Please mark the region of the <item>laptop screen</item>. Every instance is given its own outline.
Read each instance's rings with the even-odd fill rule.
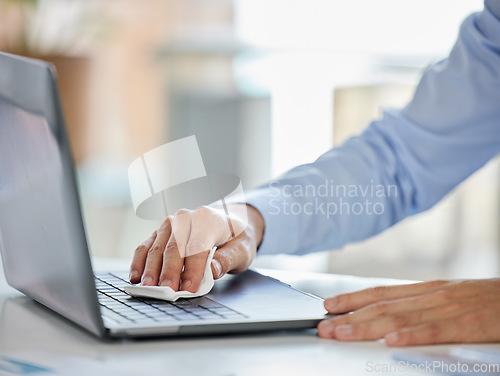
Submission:
[[[52,68],[47,64],[0,53],[0,127],[0,248],[6,278],[9,284],[57,312],[96,333],[102,331],[93,278],[85,237],[69,148],[61,112]]]

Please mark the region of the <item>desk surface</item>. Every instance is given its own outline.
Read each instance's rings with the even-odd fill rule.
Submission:
[[[397,364],[393,357],[395,351],[401,350],[387,348],[383,342],[363,342],[343,343],[332,340],[323,340],[318,337],[315,330],[307,330],[245,335],[216,336],[197,338],[132,340],[115,342],[100,340],[88,334],[24,296],[4,287],[0,291],[1,314],[0,319],[0,375],[5,354],[12,358],[50,367],[58,372],[47,374],[96,375],[194,375],[213,376],[268,375],[380,375],[401,374],[386,368]],[[264,270],[260,271],[278,278],[292,286],[323,297],[381,284],[393,284],[401,281],[323,274]],[[451,346],[435,346],[431,347],[419,347],[417,351],[430,351],[434,353],[445,353]],[[406,371],[407,375],[422,375],[422,373]],[[375,366],[382,371],[374,372]]]

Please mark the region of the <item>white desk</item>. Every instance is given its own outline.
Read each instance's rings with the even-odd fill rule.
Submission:
[[[315,329],[307,330],[246,335],[216,336],[199,338],[136,340],[114,342],[99,340],[47,310],[26,297],[3,287],[0,297],[1,314],[0,319],[0,355],[5,354],[35,363],[41,359],[45,362],[51,362],[64,371],[54,374],[89,375],[177,375],[229,376],[256,375],[389,375],[398,373],[378,372],[369,372],[369,365],[397,364],[392,355],[395,350],[386,347],[383,342],[344,343],[333,340],[324,340],[317,337]],[[392,284],[398,281],[322,274],[274,271],[265,272],[303,290],[325,297],[334,294],[381,284]],[[450,346],[418,347],[418,351],[446,352]],[[408,375],[420,374],[415,372],[404,372]],[[2,362],[0,357],[0,375]]]

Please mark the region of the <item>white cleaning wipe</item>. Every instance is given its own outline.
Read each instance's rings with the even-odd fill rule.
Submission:
[[[211,269],[211,263],[216,247],[213,247],[209,253],[202,280],[197,292],[181,291],[175,292],[171,287],[165,286],[146,286],[132,285],[124,287],[125,291],[130,295],[138,297],[143,297],[152,298],[170,301],[175,301],[180,298],[192,298],[202,296],[208,294],[212,289],[214,285],[214,281]]]

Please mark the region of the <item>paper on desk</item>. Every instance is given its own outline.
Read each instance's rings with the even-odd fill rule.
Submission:
[[[404,350],[393,352],[393,358],[397,361],[399,366],[405,366],[409,369],[415,369],[420,371],[425,370],[426,372],[458,376],[476,376],[481,375],[500,376],[500,349],[487,349],[459,347],[452,347],[447,353],[436,353],[412,350]]]
[[[211,269],[211,263],[216,247],[213,247],[208,256],[202,280],[200,286],[196,292],[180,291],[175,292],[171,287],[165,286],[143,286],[135,285],[125,286],[125,291],[130,295],[138,297],[143,297],[152,298],[170,301],[175,301],[180,298],[192,298],[202,296],[208,294],[212,289],[214,285],[214,281]]]
[[[448,351],[451,356],[465,360],[475,362],[499,365],[497,373],[500,373],[500,347],[496,348],[488,348],[469,346],[462,346],[460,347],[454,347]]]
[[[71,355],[46,351],[24,350],[19,351],[0,352],[0,375],[5,376],[33,375],[54,376],[63,376],[67,375],[76,376],[100,375],[113,376],[130,376],[134,375],[123,367],[117,368],[99,360],[92,359]]]

